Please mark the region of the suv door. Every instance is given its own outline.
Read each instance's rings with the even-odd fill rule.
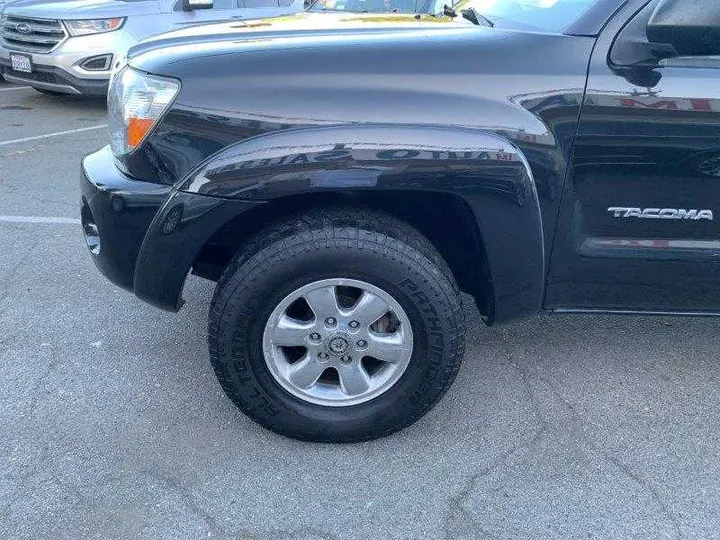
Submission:
[[[244,10],[240,9],[238,2],[241,0],[214,0],[212,9],[202,9],[187,11],[183,10],[182,4],[182,0],[178,0],[175,4],[173,13],[175,25],[183,26],[188,25],[205,24],[217,22],[224,22],[236,18],[242,18]]]
[[[303,9],[302,0],[215,0],[211,9],[184,11],[182,7],[182,1],[178,0],[174,7],[175,25],[190,25],[223,22],[234,19],[258,19],[268,17],[274,17],[299,11]]]
[[[641,61],[653,47],[647,37],[647,23],[660,0],[636,0],[625,7],[602,32],[594,51],[573,154],[572,165],[561,210],[551,261],[545,307],[558,310],[628,310],[670,312],[720,312],[720,56],[672,57],[650,63]],[[703,8],[720,11],[720,2],[708,2]],[[668,53],[661,46],[656,52]]]

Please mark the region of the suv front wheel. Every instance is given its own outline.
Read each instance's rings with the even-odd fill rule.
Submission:
[[[307,212],[266,229],[237,255],[220,280],[210,309],[209,344],[211,361],[225,393],[244,413],[267,428],[289,437],[318,442],[358,442],[388,435],[417,421],[443,396],[458,372],[464,349],[464,321],[460,295],[449,269],[429,241],[406,223],[385,214],[355,208]]]

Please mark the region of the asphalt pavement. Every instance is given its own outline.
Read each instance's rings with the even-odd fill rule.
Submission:
[[[107,282],[92,265],[79,228],[78,170],[80,157],[107,144],[103,102],[45,96],[29,89],[0,84],[0,539],[222,538],[244,540],[544,539],[720,539],[720,335],[716,320],[631,317],[545,316],[502,328],[485,329],[470,301],[465,308],[470,321],[466,360],[455,385],[439,406],[417,424],[399,434],[371,443],[337,446],[300,443],[267,432],[241,415],[222,394],[208,362],[205,332],[212,283],[192,277],[184,294],[188,305],[177,315],[157,311]]]

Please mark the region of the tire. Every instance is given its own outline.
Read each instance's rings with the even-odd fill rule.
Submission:
[[[386,436],[415,423],[441,399],[457,375],[463,355],[465,326],[461,297],[450,270],[430,242],[413,228],[392,216],[364,209],[339,208],[309,211],[267,228],[238,253],[219,280],[209,313],[209,347],[211,362],[223,390],[236,406],[254,421],[279,434],[306,441],[340,443],[359,442]],[[316,344],[310,335],[302,348],[277,346],[281,320],[294,308],[305,325],[315,324],[322,336]],[[299,362],[329,362],[330,369],[309,387],[294,385],[289,374],[290,350]],[[344,306],[333,328],[315,300],[314,291],[333,290]],[[361,310],[359,298],[384,301],[391,308],[371,326],[367,325],[377,313]],[[360,345],[365,342],[350,335],[355,331],[364,332],[374,350],[391,358],[390,363],[363,356]],[[368,314],[362,322],[341,319],[351,311]],[[295,294],[301,297],[286,310],[284,302],[291,301]],[[385,339],[403,345],[385,349]],[[377,390],[359,393],[366,385]]]

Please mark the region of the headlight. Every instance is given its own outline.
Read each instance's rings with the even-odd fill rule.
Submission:
[[[63,21],[69,32],[73,36],[80,36],[101,33],[110,32],[119,29],[123,24],[126,18],[110,18],[108,19],[67,20]]]
[[[111,141],[111,147],[116,157],[130,153],[143,142],[159,119],[172,103],[180,88],[180,83],[173,79],[146,74],[129,67],[125,67],[114,75],[108,95],[108,124]]]

